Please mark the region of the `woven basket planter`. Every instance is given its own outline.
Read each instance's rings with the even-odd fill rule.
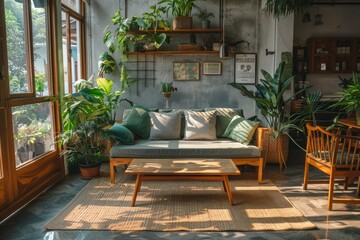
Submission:
[[[173,30],[182,29],[192,29],[192,17],[190,16],[176,16],[178,17],[174,17],[173,22]]]
[[[268,128],[258,128],[259,134],[258,144],[262,147],[262,151],[264,159],[264,163],[278,163],[282,169],[283,164],[286,168],[287,157],[288,159],[289,145],[289,138],[288,136],[284,134],[277,138],[277,139],[272,136],[272,129]]]

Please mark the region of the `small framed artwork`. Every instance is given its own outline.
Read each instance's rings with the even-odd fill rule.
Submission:
[[[203,75],[221,75],[222,69],[222,63],[220,62],[203,62],[202,65],[202,71]]]
[[[200,80],[200,63],[196,62],[174,62],[173,65],[173,80]]]
[[[235,56],[235,81],[236,83],[247,84],[255,84],[256,82],[256,54],[254,53],[236,53]]]

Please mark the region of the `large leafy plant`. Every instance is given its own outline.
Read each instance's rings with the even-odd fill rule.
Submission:
[[[115,121],[116,113],[116,109],[124,90],[113,91],[112,87],[114,83],[110,80],[102,77],[96,78],[96,85],[91,79],[87,80],[79,80],[74,83],[77,92],[66,95],[61,99],[61,103],[63,124],[63,131],[58,137],[58,145],[67,145],[62,154],[66,154],[66,158],[69,163],[79,163],[83,165],[90,165],[98,163],[104,156],[104,152],[105,148],[102,143],[106,136],[103,131],[103,128],[108,125],[112,125]]]
[[[264,117],[268,125],[273,131],[273,136],[276,138],[282,134],[288,133],[290,129],[296,129],[301,130],[297,124],[295,124],[298,119],[295,115],[288,115],[285,108],[287,104],[291,100],[298,94],[309,88],[310,87],[304,88],[295,93],[291,96],[285,98],[285,91],[290,88],[290,86],[294,79],[293,76],[287,79],[283,77],[285,62],[280,63],[273,76],[263,69],[261,71],[264,78],[260,80],[261,83],[256,84],[255,87],[257,91],[252,91],[242,84],[236,83],[230,83],[230,85],[238,89],[246,96],[252,99],[254,99],[261,113]]]

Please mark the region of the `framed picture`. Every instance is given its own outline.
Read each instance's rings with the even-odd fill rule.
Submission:
[[[221,75],[222,67],[222,63],[220,62],[203,62],[202,65],[202,69],[203,75]]]
[[[192,62],[174,62],[173,65],[173,80],[200,80],[200,63]]]
[[[254,53],[236,53],[235,56],[235,81],[236,83],[249,84],[255,84],[256,82],[256,54]]]

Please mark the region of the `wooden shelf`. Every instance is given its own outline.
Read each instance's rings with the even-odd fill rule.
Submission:
[[[222,33],[223,30],[221,29],[187,29],[171,30],[157,29],[156,32],[159,33],[176,34],[180,34],[201,33],[205,34],[208,33]],[[153,33],[156,31],[152,30],[137,30],[133,31],[129,31],[126,33],[133,34],[146,34]]]
[[[191,54],[195,54],[193,55],[202,54],[219,54],[219,51],[204,51],[206,50],[200,51],[182,51],[171,50],[167,51],[154,51],[136,52],[128,52],[125,54],[129,55],[146,54],[157,54],[159,55],[164,54],[162,55],[168,54],[175,55],[179,55],[184,54],[182,55]]]

